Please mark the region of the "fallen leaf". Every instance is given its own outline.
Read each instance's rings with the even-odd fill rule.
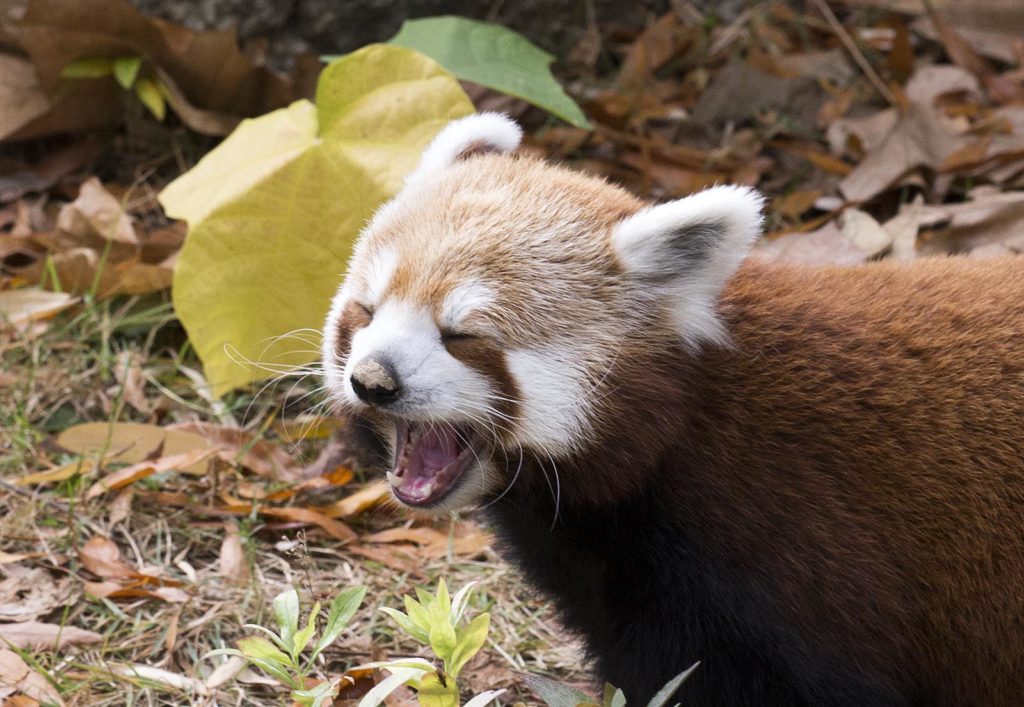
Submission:
[[[4,551],[0,551],[0,566],[13,563],[20,562],[31,557],[33,555],[29,553],[9,553]]]
[[[34,650],[58,650],[67,646],[98,643],[104,639],[100,634],[72,626],[44,623],[30,621],[26,622],[7,624],[0,624],[0,644],[8,640],[13,647]]]
[[[153,682],[178,691],[194,694],[205,697],[211,694],[209,688],[200,680],[160,668],[139,664],[111,664],[107,667],[114,674],[147,682]]]
[[[826,264],[849,265],[863,263],[866,258],[866,254],[847,239],[832,221],[818,230],[808,233],[792,233],[758,241],[750,255],[766,260],[817,265]]]
[[[214,670],[205,680],[206,687],[211,690],[215,690],[228,682],[245,669],[247,663],[245,659],[239,656],[229,656],[227,660],[219,665]]]
[[[130,566],[121,559],[120,551],[110,539],[99,536],[94,536],[87,541],[79,551],[79,559],[87,570],[100,577],[116,579],[125,579],[134,577],[138,574],[135,569]]]
[[[69,604],[72,595],[71,580],[66,577],[57,580],[46,570],[13,565],[0,569],[0,573],[8,575],[0,583],[0,621],[7,622],[33,621],[55,609]]]
[[[240,428],[200,422],[187,422],[173,425],[167,428],[200,435],[209,444],[227,452],[231,461],[235,462],[261,476],[276,480],[289,480],[299,478],[300,474],[299,469],[289,454],[278,445]]]
[[[412,554],[401,552],[400,546],[394,546],[389,548],[358,546],[350,546],[348,551],[371,560],[387,567],[406,573],[412,577],[421,580],[425,578],[421,565]]]
[[[13,134],[33,120],[45,114],[50,108],[50,104],[38,81],[31,62],[8,54],[0,54],[0,141]]]
[[[129,516],[131,512],[131,507],[134,497],[134,489],[129,487],[120,491],[107,505],[107,509],[109,513],[108,519],[108,523],[111,527],[126,520]]]
[[[39,705],[39,700],[49,705],[57,705],[61,707],[65,704],[57,691],[43,675],[30,668],[18,654],[7,648],[0,648],[0,687],[11,687],[22,693],[21,697],[10,698],[4,702],[5,707],[27,707],[31,704]],[[26,698],[32,700],[32,703],[24,702]]]
[[[264,515],[285,520],[316,525],[322,529],[335,539],[347,542],[353,540],[357,537],[356,533],[346,524],[317,511],[309,509],[292,507],[277,508],[273,507],[260,507],[259,512]]]
[[[127,584],[111,580],[100,582],[83,582],[83,587],[88,594],[101,598],[124,599],[156,599],[171,603],[184,603],[190,599],[191,595],[180,588],[171,586],[155,586],[150,584],[143,579],[138,579]]]
[[[242,584],[247,582],[250,576],[248,562],[246,558],[237,525],[228,522],[225,527],[225,535],[221,545],[219,556],[219,575],[229,583]]]
[[[369,484],[353,494],[334,503],[317,509],[321,513],[331,518],[348,517],[360,514],[378,505],[390,497],[390,485],[385,481],[379,481]]]
[[[130,247],[132,253],[139,246],[139,239],[132,224],[132,220],[121,202],[108,192],[96,177],[92,177],[81,184],[78,198],[60,209],[56,226],[76,243],[85,245],[109,242]]]
[[[869,258],[879,255],[885,251],[892,245],[893,235],[887,231],[871,216],[863,211],[853,208],[845,210],[840,216],[841,234],[850,242],[864,253]]]
[[[133,464],[144,462],[151,451],[162,445],[163,453],[169,456],[206,448],[210,446],[200,435],[151,424],[119,422],[114,423],[98,422],[77,425],[69,428],[57,436],[56,444],[65,450],[88,457],[106,453],[105,461],[115,461]],[[205,473],[206,461],[200,461],[182,470],[191,473]]]
[[[6,326],[21,328],[31,323],[49,319],[79,302],[77,298],[65,292],[49,292],[37,287],[28,287],[17,289],[0,291],[0,331]]]
[[[90,459],[78,459],[55,468],[40,472],[32,473],[22,477],[14,479],[13,483],[20,486],[33,485],[51,483],[66,480],[76,475],[89,476],[95,471],[96,463]]]
[[[86,500],[92,499],[114,490],[118,490],[141,479],[146,478],[154,474],[162,473],[172,470],[184,470],[202,468],[205,474],[206,468],[202,464],[218,451],[213,448],[191,450],[178,454],[163,456],[154,461],[144,461],[119,469],[96,481],[88,490],[85,495]]]

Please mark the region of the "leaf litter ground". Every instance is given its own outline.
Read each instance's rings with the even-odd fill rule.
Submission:
[[[0,336],[0,633],[12,646],[0,649],[0,686],[35,700],[79,704],[280,704],[282,691],[257,674],[200,657],[245,635],[243,622],[267,622],[270,598],[287,586],[300,586],[307,604],[355,583],[370,586],[366,604],[323,667],[336,676],[349,664],[417,651],[378,611],[418,584],[481,582],[475,602],[492,613],[491,641],[464,673],[473,692],[513,684],[517,671],[541,672],[586,685],[579,648],[560,631],[550,611],[494,553],[476,519],[437,523],[395,512],[333,434],[335,421],[316,415],[315,381],[285,379],[216,400],[206,393],[203,375],[162,290],[182,239],[181,225],[166,219],[154,198],[160,187],[192,164],[211,145],[172,121],[159,125],[130,103],[118,134],[0,146],[0,311],[7,322]],[[959,253],[980,257],[1024,251],[1024,46],[1024,11],[993,0],[947,3],[815,2],[753,4],[737,16],[713,22],[685,1],[638,33],[595,23],[562,62],[562,74],[596,128],[553,127],[534,107],[477,87],[468,87],[477,108],[509,111],[528,127],[527,149],[616,181],[651,198],[674,198],[723,181],[754,184],[769,195],[768,235],[756,248],[760,257],[819,264]]]

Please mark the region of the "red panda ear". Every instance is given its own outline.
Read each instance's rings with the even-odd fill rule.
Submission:
[[[406,179],[406,184],[411,184],[472,155],[488,152],[511,152],[518,147],[523,133],[518,125],[506,116],[496,113],[481,113],[457,120],[447,125],[434,139],[423,154],[419,166]]]
[[[673,322],[684,342],[697,347],[706,342],[725,344],[728,339],[716,313],[717,302],[724,287],[748,252],[761,231],[763,198],[759,193],[746,187],[719,186],[683,199],[643,209],[622,221],[615,227],[612,238],[614,250],[630,276],[645,283],[646,287],[660,291],[672,316]]]

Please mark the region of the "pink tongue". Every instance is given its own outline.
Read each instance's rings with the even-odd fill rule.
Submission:
[[[415,439],[403,445],[396,467],[396,473],[409,481],[420,479],[428,480],[434,477],[443,469],[457,459],[459,452],[458,438],[450,429],[428,428],[420,434],[419,439]]]

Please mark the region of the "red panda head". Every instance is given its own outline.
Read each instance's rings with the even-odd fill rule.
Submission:
[[[323,351],[328,391],[338,407],[369,418],[391,443],[394,468],[388,476],[396,498],[407,505],[442,510],[471,505],[511,484],[524,455],[557,464],[593,446],[618,390],[614,374],[619,355],[628,349],[631,359],[669,347],[699,351],[702,346],[726,344],[728,338],[716,314],[717,297],[759,232],[761,197],[747,188],[718,187],[682,200],[651,207],[608,183],[511,153],[519,144],[520,128],[501,115],[483,114],[453,122],[436,137],[400,193],[380,209],[361,235],[326,322]]]

